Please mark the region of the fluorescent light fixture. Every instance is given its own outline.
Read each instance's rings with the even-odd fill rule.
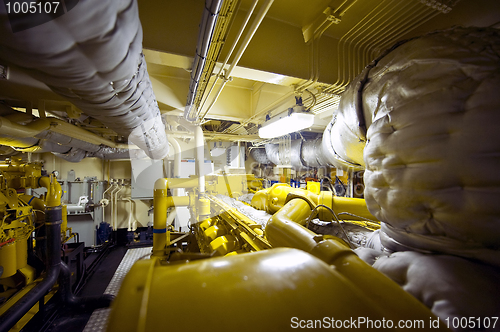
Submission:
[[[263,125],[259,130],[259,138],[273,138],[283,136],[287,134],[301,130],[312,126],[314,122],[314,114],[310,113],[304,113],[294,112],[289,115],[286,113],[287,115],[278,119],[272,119],[264,123]]]

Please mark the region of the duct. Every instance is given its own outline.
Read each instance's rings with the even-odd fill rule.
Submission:
[[[196,116],[197,111],[194,105],[194,101],[197,91],[200,78],[204,68],[213,32],[217,21],[220,8],[222,4],[222,0],[206,0],[205,7],[200,25],[200,30],[196,50],[196,54],[193,63],[191,74],[191,79],[184,114],[185,119],[191,121],[195,121],[197,117]]]
[[[12,147],[16,149],[21,149],[30,148],[37,145],[39,141],[40,140],[32,137],[12,137],[0,134],[0,144]]]
[[[34,137],[45,139],[50,141],[59,143],[61,145],[66,145],[70,146],[74,148],[78,148],[83,150],[92,152],[96,152],[100,150],[100,146],[83,141],[78,139],[72,138],[66,135],[53,132],[49,131],[44,131]]]
[[[57,153],[67,153],[71,150],[71,146],[67,146],[61,145],[57,143],[45,140],[40,140],[38,144],[40,150],[37,150],[38,153],[48,152]]]
[[[5,132],[14,136],[0,135],[0,144],[11,146],[20,151],[41,153],[46,152],[51,152],[61,158],[71,162],[78,162],[87,157],[97,157],[103,159],[138,159],[146,157],[145,153],[138,149],[129,150],[109,146],[119,146],[119,145],[85,130],[55,118],[38,119],[30,115],[18,112],[6,106],[2,105],[0,110],[4,116],[0,117],[0,128]],[[13,122],[20,119],[23,123]]]
[[[351,144],[351,146],[356,146],[355,150],[359,152],[359,149],[365,144],[364,142],[360,143],[354,139],[352,135],[349,135],[351,139],[348,144],[344,143],[343,138],[338,132],[335,132],[335,124],[339,122],[337,122],[337,117],[334,116],[333,120],[328,124],[323,134],[322,147],[323,154],[325,158],[329,164],[337,167],[335,168],[360,170],[364,167],[352,160],[347,160],[343,158],[339,155],[334,147],[334,141],[346,152],[348,148],[345,147]]]
[[[291,154],[290,156],[292,168],[297,169],[312,167],[332,166],[336,168],[347,169],[361,170],[363,167],[357,163],[346,161],[337,154],[331,143],[331,134],[333,123],[333,120],[327,127],[322,137],[320,137],[314,140],[304,141],[300,139],[294,140],[291,143]],[[278,144],[266,144],[265,149],[268,160],[277,165],[279,165],[279,148]]]
[[[171,139],[169,136],[169,142],[171,142],[173,147],[174,147],[174,167],[173,174],[175,178],[180,177],[181,161],[181,148],[179,143],[177,139],[173,137]]]
[[[310,167],[320,167],[324,166],[329,165],[328,161],[327,161],[323,152],[322,143],[322,137],[319,137],[313,140],[304,140],[302,144],[301,153],[301,157],[305,166]]]
[[[500,102],[497,90],[500,83],[499,30],[492,28],[467,28],[457,27],[431,33],[394,46],[352,82],[341,101],[342,113],[354,118],[365,117],[367,129],[367,141],[363,154],[366,170],[364,174],[366,203],[371,212],[383,222],[380,234],[380,242],[387,250],[398,251],[410,250],[459,256],[500,267],[499,189],[500,185],[499,166],[500,134],[498,130]],[[344,126],[352,129],[355,121],[344,121]]]
[[[86,155],[85,151],[77,148],[71,148],[69,152],[63,153],[53,152],[54,155],[60,158],[73,163],[79,162],[84,159]]]
[[[131,141],[145,151],[151,158],[160,159],[167,155],[168,145],[163,125],[148,75],[142,49],[142,28],[139,21],[137,5],[135,0],[121,1],[117,0],[105,2],[95,0],[80,2],[69,11],[56,19],[34,27],[13,33],[8,19],[2,21],[0,36],[0,59],[10,65],[16,65],[26,71],[32,76],[44,83],[55,92],[66,98],[86,114],[97,119],[121,135],[128,136]],[[7,17],[4,6],[0,9],[2,17]]]
[[[300,139],[296,139],[291,142],[290,155],[290,161],[292,168],[296,169],[300,169],[304,167],[305,167],[302,160],[301,156],[302,144],[303,141]]]
[[[257,163],[262,164],[267,164],[271,163],[271,162],[266,153],[266,150],[264,149],[254,148],[250,150],[250,154],[254,159]]]
[[[278,144],[266,144],[265,146],[265,150],[267,157],[273,164],[277,165],[281,164],[279,162],[279,148]]]
[[[118,149],[106,147],[101,147],[99,151],[95,152],[87,152],[85,157],[93,157],[106,160],[127,159],[132,160],[148,158],[146,154],[143,150],[139,149]]]

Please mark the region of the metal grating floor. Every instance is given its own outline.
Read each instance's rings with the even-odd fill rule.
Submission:
[[[152,247],[145,247],[143,248],[129,249],[123,258],[112,279],[104,292],[106,294],[117,295],[120,286],[125,276],[136,261],[142,258],[144,258],[150,255]],[[103,309],[98,309],[93,312],[83,331],[84,332],[104,332],[107,327],[107,323],[111,308],[105,308]]]

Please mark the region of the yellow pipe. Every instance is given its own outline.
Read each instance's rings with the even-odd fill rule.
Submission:
[[[62,188],[56,179],[52,175],[49,177],[39,177],[38,184],[43,187],[47,188],[46,200],[45,201],[47,207],[53,207],[61,205]]]
[[[6,135],[20,138],[33,137],[41,132],[50,128],[50,122],[46,119],[40,119],[32,122],[26,125],[22,125],[12,122],[6,118],[0,116],[0,127],[2,134]]]
[[[39,147],[37,146],[33,147],[33,144],[29,143],[27,143],[17,137],[11,137],[13,136],[9,137],[0,137],[0,145],[2,145],[14,147],[17,149],[22,149],[23,151],[34,152],[31,150],[39,149]]]
[[[49,118],[51,126],[50,129],[51,131],[84,141],[92,144],[99,145],[104,145],[115,148],[130,148],[129,144],[124,144],[116,143],[112,141],[81,128],[63,121],[55,118]]]
[[[72,138],[81,140],[93,144],[100,145],[104,145],[115,148],[129,148],[130,146],[126,144],[119,144],[81,128],[63,121],[56,118],[41,118],[24,125],[13,122],[6,118],[0,116],[0,127],[2,134],[14,137],[21,138],[34,137],[44,131],[49,130],[57,133],[66,135]]]
[[[351,220],[362,220],[369,219],[377,222],[377,218],[370,213],[367,207],[364,199],[340,197],[334,196],[332,192],[326,191],[322,191],[318,195],[310,191],[298,188],[293,188],[287,184],[277,183],[271,187],[257,192],[252,199],[251,205],[256,208],[261,210],[265,210],[269,213],[275,213],[285,205],[286,199],[289,194],[299,195],[308,199],[316,205],[322,204],[327,206],[337,213],[348,212],[359,217],[352,216],[344,217],[342,215],[340,219]],[[320,209],[319,219],[329,221],[333,220],[332,215],[325,209]]]
[[[19,199],[20,199],[24,202],[30,205],[37,210],[44,211],[45,209],[45,203],[43,200],[33,196],[24,194],[20,194],[22,195],[19,195]]]
[[[404,290],[396,283],[364,262],[339,239],[332,236],[319,235],[298,224],[308,216],[312,211],[308,203],[301,199],[292,199],[279,212],[275,213],[268,223],[265,230],[266,237],[273,247],[286,247],[300,249],[309,253],[335,268],[339,272],[359,288],[362,293],[368,298],[373,299],[378,303],[383,303],[386,318],[391,319],[403,318],[408,319],[424,319],[425,321],[434,316],[429,309]]]
[[[184,178],[160,178],[155,182],[154,189],[154,209],[153,242],[153,256],[164,256],[164,251],[169,242],[169,235],[167,229],[167,212],[170,207],[179,206],[186,206],[190,204],[189,196],[168,196],[168,189],[177,188],[189,188],[196,187],[198,183],[197,178],[182,179]]]

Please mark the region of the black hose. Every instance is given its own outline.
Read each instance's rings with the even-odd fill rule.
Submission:
[[[59,280],[60,285],[59,289],[59,293],[62,300],[65,305],[68,305],[85,311],[89,310],[91,311],[95,309],[109,307],[114,297],[113,295],[105,294],[101,296],[89,297],[79,297],[75,296],[71,288],[71,272],[68,266],[63,262],[61,262],[61,266]]]
[[[46,242],[47,250],[47,274],[45,278],[10,308],[0,317],[0,332],[7,332],[40,300],[42,300],[46,294],[53,286],[57,280],[60,271],[61,265],[60,253],[61,241],[60,235],[61,231],[62,215],[62,206],[48,207],[45,210],[45,224],[47,240]]]

